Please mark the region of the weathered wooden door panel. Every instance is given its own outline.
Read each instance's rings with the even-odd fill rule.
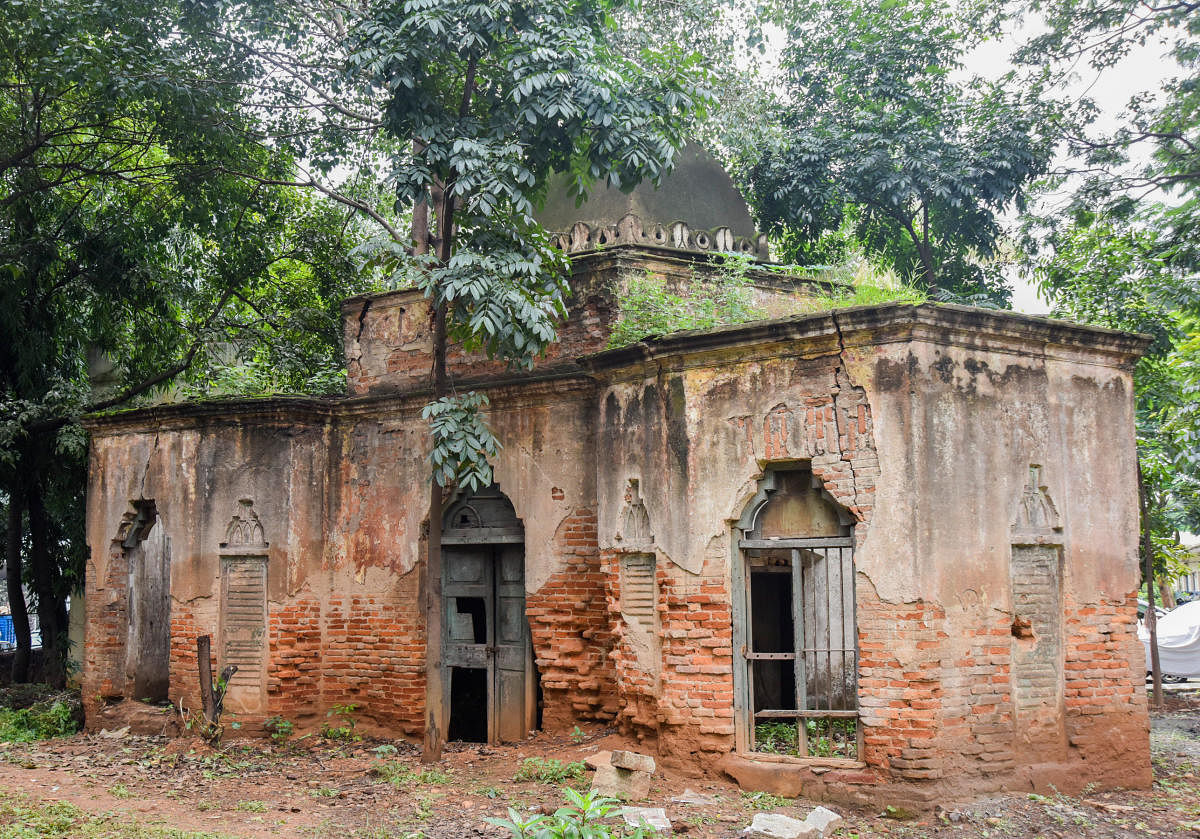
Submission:
[[[468,668],[486,671],[487,698],[486,707],[477,709],[450,707],[451,714],[478,713],[486,717],[489,742],[508,742],[524,739],[527,728],[527,670],[529,666],[529,640],[524,601],[524,554],[520,545],[445,546],[443,595],[446,614],[443,664],[447,668]],[[449,692],[446,701],[452,702]]]
[[[127,678],[134,698],[161,701],[167,699],[169,686],[170,626],[170,540],[160,520],[154,524],[134,549],[129,552],[129,627],[127,653]]]
[[[496,548],[497,582],[496,669],[497,700],[495,709],[498,729],[496,739],[508,742],[524,739],[526,735],[525,690],[525,675],[528,649],[527,624],[525,613],[524,568],[524,555],[522,547],[510,545]]]

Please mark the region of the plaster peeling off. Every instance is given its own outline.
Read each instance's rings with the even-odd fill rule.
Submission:
[[[835,371],[835,387],[833,391],[833,412],[837,441],[837,447],[841,454],[841,460],[847,464],[854,493],[854,508],[852,512],[859,521],[863,520],[859,507],[860,480],[856,470],[856,453],[860,448],[874,451],[873,424],[870,417],[869,402],[865,388],[853,382],[846,361],[847,351],[844,336],[837,312],[831,313],[831,320],[837,335],[839,349]],[[847,405],[846,390],[854,395],[853,405]],[[844,408],[846,412],[844,422],[843,415]]]

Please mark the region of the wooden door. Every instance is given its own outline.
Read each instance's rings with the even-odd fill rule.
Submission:
[[[486,725],[486,740],[492,743],[517,741],[525,738],[528,726],[527,674],[530,668],[529,639],[524,600],[524,557],[521,545],[474,545],[466,546],[444,546],[443,602],[445,610],[444,665],[449,730],[472,730],[458,715],[478,714],[480,723]],[[454,679],[480,681],[485,687],[485,698],[457,690]]]

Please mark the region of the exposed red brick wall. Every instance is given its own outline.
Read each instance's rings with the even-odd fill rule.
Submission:
[[[405,576],[403,590],[388,598],[374,596],[330,597],[323,616],[324,636],[321,658],[324,676],[321,693],[321,706],[328,709],[338,705],[357,705],[356,716],[385,730],[415,737],[424,730],[425,677],[424,632],[420,625],[422,613],[416,585],[418,574],[413,571]]]
[[[565,565],[534,593],[527,594],[526,608],[543,694],[543,726],[549,730],[567,730],[578,720],[613,720],[618,710],[615,670],[609,656],[614,641],[606,607],[607,574],[602,565],[597,546],[596,515],[593,507],[579,507],[561,523],[555,535],[554,549]]]
[[[82,693],[88,720],[95,716],[92,712],[100,699],[123,696],[125,692],[125,649],[128,642],[128,562],[125,552],[117,541],[109,546],[105,578],[101,581],[97,581],[96,561],[89,560],[85,576],[85,611],[86,617],[84,677]]]
[[[614,663],[620,707],[618,723],[623,732],[655,744],[666,763],[694,762],[706,753],[726,753],[733,743],[733,708],[732,615],[728,585],[725,575],[695,577],[666,562],[657,563],[656,582],[660,671],[645,667],[632,647],[621,606],[619,553],[605,552],[614,647],[610,656]]]
[[[893,775],[902,779],[915,780],[941,777],[943,768],[939,742],[943,694],[939,648],[946,636],[941,627],[946,612],[939,606],[922,602],[894,604],[880,602],[869,583],[860,578],[857,588],[859,646],[860,650],[859,683],[860,724],[863,728],[864,761],[871,766],[890,769]]]
[[[658,734],[660,677],[656,667],[648,668],[639,658],[629,637],[630,630],[622,615],[622,580],[620,568],[622,554],[605,550],[600,560],[605,572],[607,611],[614,645],[608,655],[612,662],[616,687],[619,692],[617,722],[621,732],[643,739],[655,740]],[[662,599],[661,572],[656,568],[654,627],[648,628],[661,645],[661,627]]]
[[[941,645],[942,662],[941,685],[943,700],[939,759],[943,770],[939,777],[961,773],[984,777],[995,777],[1014,767],[1014,710],[1011,692],[1012,646],[1013,641],[1010,616],[994,609],[979,609],[972,616],[973,627],[969,632],[965,654],[960,657],[947,656],[946,644]]]
[[[169,696],[173,704],[178,705],[181,699],[185,708],[200,712],[204,709],[200,694],[197,651],[197,638],[204,635],[210,635],[210,668],[215,682],[220,672],[218,657],[220,642],[218,627],[199,620],[191,603],[172,600],[171,607],[170,665]]]
[[[1068,744],[1090,766],[1102,769],[1106,784],[1149,785],[1152,781],[1150,763],[1143,644],[1136,636],[1137,592],[1132,590],[1126,597],[1083,605],[1068,605],[1064,612],[1066,636],[1065,687],[1066,724]]]
[[[271,715],[277,715],[294,722],[310,722],[320,714],[320,684],[323,670],[322,659],[322,615],[319,601],[310,594],[296,596],[284,604],[268,603],[269,653],[267,676],[268,708]]]
[[[663,686],[662,693],[662,751],[664,756],[680,761],[703,759],[704,754],[726,752],[733,744],[734,693],[732,647],[732,611],[728,580],[725,575],[691,577],[676,566],[669,571],[660,570],[659,579],[662,607]]]

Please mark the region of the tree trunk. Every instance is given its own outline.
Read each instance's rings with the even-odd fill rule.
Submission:
[[[16,648],[13,660],[11,677],[14,684],[28,682],[31,656],[31,637],[28,613],[22,585],[22,529],[25,499],[21,487],[14,482],[10,487],[9,496],[6,549],[6,579],[8,599],[16,638]]]
[[[446,730],[446,697],[443,684],[442,647],[443,622],[441,534],[443,487],[431,476],[425,591],[426,645],[426,728],[421,760],[424,764],[441,760]],[[435,239],[437,263],[443,266],[447,265],[453,251],[456,173],[452,170],[435,201],[437,232]],[[433,317],[433,388],[435,402],[450,393],[446,364],[447,340],[447,305],[435,297]],[[473,96],[478,57],[472,54],[469,58],[459,110],[460,119],[467,116]],[[420,230],[415,229],[417,224],[426,220],[427,207],[419,204],[414,213],[414,234],[426,234],[427,226]]]
[[[197,636],[196,642],[199,686],[204,717],[210,724],[214,724],[216,716],[216,704],[214,696],[211,662],[211,636],[207,635]]]
[[[40,487],[35,483],[30,486],[27,498],[31,546],[30,567],[42,643],[42,680],[56,688],[64,688],[66,681],[66,667],[64,642],[65,628],[58,621],[60,606],[56,583],[58,576],[49,542],[50,528]]]
[[[431,474],[428,516],[428,535],[425,571],[426,689],[426,727],[421,760],[424,764],[441,760],[446,728],[445,691],[443,681],[443,651],[442,556],[441,549],[443,488]],[[449,391],[446,363],[446,304],[435,300],[433,319],[433,387],[435,400],[445,397]],[[449,259],[451,224],[445,190],[437,210],[437,257],[440,264],[446,264]],[[418,205],[422,209],[414,213],[414,233],[428,240],[427,205]],[[415,229],[420,222],[422,230]]]
[[[445,736],[445,695],[443,682],[442,649],[443,617],[442,590],[442,506],[443,488],[431,474],[426,571],[426,601],[425,605],[426,631],[426,728],[421,762],[432,763],[440,760]],[[446,350],[446,309],[444,303],[437,305],[434,318],[434,399],[440,399],[449,392],[445,364]]]
[[[1165,578],[1159,578],[1158,587],[1159,585],[1159,595],[1164,608],[1168,610],[1172,610],[1178,605],[1175,598],[1169,579]]]
[[[1148,605],[1145,620],[1145,624],[1149,635],[1152,681],[1152,707],[1161,708],[1163,703],[1162,676],[1159,652],[1157,644],[1157,618],[1155,610],[1155,589],[1153,556],[1147,495],[1139,460],[1137,472],[1141,526],[1141,549],[1147,593]]]

